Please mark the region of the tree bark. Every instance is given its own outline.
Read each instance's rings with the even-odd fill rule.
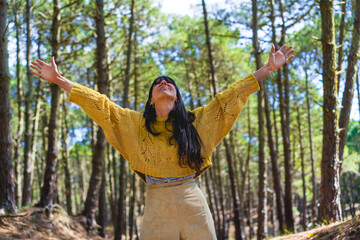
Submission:
[[[16,31],[16,69],[17,91],[17,97],[18,117],[18,121],[17,132],[15,136],[14,143],[14,158],[15,180],[15,197],[17,206],[20,206],[21,198],[20,200],[21,194],[21,190],[20,171],[21,167],[20,166],[20,158],[21,144],[23,133],[23,126],[24,128],[23,119],[23,109],[22,105],[23,99],[23,89],[20,73],[20,30],[21,25],[18,21],[18,7],[21,5],[15,2],[14,7],[14,20]]]
[[[27,73],[28,89],[26,94],[25,103],[25,135],[24,142],[25,140],[24,151],[24,168],[23,179],[22,202],[22,206],[27,206],[31,204],[31,185],[32,171],[31,154],[32,144],[31,139],[32,141],[31,132],[31,119],[30,121],[32,99],[33,93],[33,88],[32,77],[30,71],[31,45],[31,38],[30,21],[31,14],[30,16],[31,1],[27,0],[26,3],[26,47]]]
[[[65,101],[63,101],[62,106],[62,123],[63,121],[62,128],[62,140],[61,138],[62,146],[62,158],[63,168],[65,175],[65,188],[66,202],[67,212],[71,217],[72,213],[72,192],[71,177],[69,165],[68,161],[69,157],[68,146],[67,142],[68,136],[68,131],[69,127],[67,121],[67,116],[68,118],[67,111],[67,107]]]
[[[126,175],[125,170],[126,160],[121,155],[120,160],[120,164],[119,185],[120,183],[119,192],[118,208],[117,223],[117,227],[115,233],[115,240],[121,240],[122,236],[127,234],[126,229],[126,225],[125,194],[126,188],[125,183],[126,179]],[[132,48],[132,38],[133,32],[135,4],[135,0],[132,0],[130,8],[131,8],[131,15],[130,17],[129,28],[127,46],[126,62],[125,73],[124,86],[123,105],[124,109],[129,107],[129,100],[128,102],[129,95],[128,88],[129,90],[130,72],[130,67]]]
[[[336,72],[336,54],[335,33],[335,29],[333,7],[333,1],[327,0],[321,0],[320,5],[322,24],[322,36],[323,68],[323,89],[324,93],[323,114],[323,141],[321,166],[320,209],[321,220],[326,223],[341,220],[342,216],[340,201],[340,196],[339,173],[340,169],[339,154],[339,140],[337,116],[338,112],[337,101],[338,97],[337,93]]]
[[[106,203],[106,181],[105,170],[105,166],[103,166],[102,171],[102,175],[100,188],[99,195],[99,206],[98,217],[98,221],[100,228],[98,229],[100,237],[107,238],[106,225],[107,212]]]
[[[360,118],[360,85],[359,74],[360,76],[359,72],[360,72],[359,70],[356,78],[357,88],[358,103],[359,107],[358,105],[359,113],[359,120]]]
[[[296,107],[297,115],[297,123],[299,142],[300,150],[301,164],[301,168],[302,188],[303,193],[302,206],[302,213],[301,217],[302,221],[303,231],[305,231],[307,230],[306,205],[307,201],[306,194],[306,190],[305,171],[304,152],[303,142],[302,137],[302,133],[300,117],[300,112],[298,104]]]
[[[267,130],[268,139],[271,161],[271,167],[273,178],[274,189],[275,193],[276,205],[276,210],[277,216],[279,223],[279,229],[282,235],[285,231],[283,218],[284,220],[283,209],[283,196],[282,191],[281,178],[280,180],[281,175],[279,171],[278,160],[278,152],[275,145],[274,139],[272,133],[272,126],[270,110],[270,106],[268,98],[268,96],[265,89],[264,94],[265,102],[265,106],[266,124]]]
[[[267,224],[267,198],[266,183],[267,179],[266,172],[266,165],[267,165],[265,157],[265,140],[264,115],[263,117],[264,109],[264,80],[258,84],[260,84],[260,90],[257,95],[258,103],[258,111],[259,151],[259,160],[258,164],[259,172],[258,171],[259,176],[258,199],[259,199],[258,210],[258,223],[257,238],[258,240],[265,239],[268,233]],[[262,64],[261,63],[261,52],[259,46],[258,33],[258,18],[257,14],[258,10],[257,2],[256,0],[252,0],[252,24],[253,36],[252,40],[256,64],[256,69],[260,69]]]
[[[357,75],[358,68],[360,39],[360,0],[357,0],[353,2],[355,4],[354,8],[355,12],[354,21],[354,25],[352,35],[352,40],[350,50],[348,56],[348,61],[346,73],[346,79],[345,88],[343,93],[342,104],[342,108],[340,114],[339,124],[340,132],[340,138],[339,153],[340,165],[343,160],[343,153],[348,129],[350,113],[351,113],[352,104],[354,92],[355,82]]]
[[[255,234],[254,228],[253,225],[253,217],[252,213],[253,205],[253,197],[252,188],[251,175],[249,171],[247,183],[248,183],[248,216],[249,234],[249,239],[252,239]]]
[[[41,191],[41,198],[39,204],[39,206],[43,207],[48,206],[52,206],[54,202],[54,195],[56,191],[56,173],[58,162],[57,156],[58,148],[57,150],[58,127],[58,119],[59,97],[59,86],[54,84],[50,84],[51,94],[51,110],[48,128],[48,147],[46,157],[46,164],[44,176],[44,180],[43,185]],[[52,55],[57,61],[59,52],[59,38],[60,34],[59,30],[61,17],[60,12],[61,11],[59,2],[57,0],[53,0],[53,20],[51,30],[51,37]]]
[[[309,93],[308,78],[308,73],[306,68],[305,71],[306,91],[306,102],[307,114],[308,126],[308,130],[310,145],[310,151],[311,169],[311,173],[312,191],[313,195],[312,202],[312,224],[315,225],[318,212],[317,202],[318,196],[318,191],[316,185],[315,161],[314,156],[313,135],[312,129],[311,110]]]
[[[210,181],[211,181],[209,176],[210,172],[211,169],[210,168],[208,172],[207,170],[204,174],[205,174],[205,185],[207,193],[209,205],[209,208],[212,215],[214,222],[215,227],[216,225],[217,219],[217,215],[215,211],[215,207],[213,198],[212,197],[212,191]]]
[[[225,138],[223,141],[225,146],[226,152],[226,157],[228,165],[228,169],[231,186],[232,197],[233,203],[234,223],[235,227],[235,238],[238,239],[246,239],[245,233],[242,222],[242,216],[240,207],[238,191],[238,187],[236,186],[235,173],[234,174],[232,155],[231,156],[230,148]]]
[[[341,17],[340,30],[338,48],[338,58],[337,71],[341,71],[343,59],[343,46],[345,34],[345,26],[346,8],[346,0],[345,0],[343,1],[342,2],[342,6],[341,10],[342,14]],[[341,76],[341,74],[338,74],[337,77],[337,90],[339,91],[340,82]]]
[[[136,223],[135,212],[136,191],[136,178],[135,173],[132,173],[131,180],[131,194],[129,214],[129,222],[128,220],[129,226],[129,234],[130,240],[134,239],[133,238],[134,231],[134,227]]]
[[[281,118],[281,128],[283,140],[284,149],[285,181],[285,199],[284,197],[286,227],[288,231],[293,232],[295,230],[293,213],[292,186],[292,162],[291,155],[290,132],[290,121],[289,90],[289,72],[286,62],[283,67],[283,77],[279,68],[277,81],[278,83]],[[279,4],[280,14],[282,19],[282,23],[280,45],[281,46],[285,43],[286,29],[285,27],[284,10],[281,0],[279,0]]]
[[[285,194],[284,198],[285,216],[285,220],[287,231],[294,232],[294,221],[292,207],[292,174],[291,155],[291,151],[289,133],[289,122],[288,118],[289,112],[289,104],[288,96],[289,98],[288,90],[289,86],[288,79],[285,75],[285,81],[282,77],[282,72],[280,67],[277,73],[277,82],[279,95],[280,109],[281,129],[283,140],[283,145],[285,171]],[[270,19],[272,23],[272,42],[277,49],[279,46],[276,39],[276,32],[274,10],[273,0],[270,0],[270,6],[271,10]],[[283,9],[281,1],[279,1],[279,6],[282,19],[282,35],[280,45],[284,44],[285,28],[285,23],[283,15]],[[284,82],[285,84],[285,99],[284,97],[283,88]],[[284,66],[284,76],[287,72]]]
[[[210,172],[211,184],[214,203],[215,219],[215,221],[214,221],[217,238],[221,239],[222,237],[222,232],[223,232],[221,228],[222,224],[221,223],[221,212],[220,207],[221,203],[219,199],[220,192],[219,189],[219,179],[216,173],[217,172],[214,167],[209,169]],[[220,149],[216,148],[215,153],[211,156],[213,156],[212,160],[218,167],[219,159],[219,150]]]
[[[214,60],[213,62],[212,49],[210,39],[209,26],[208,28],[207,12],[206,7],[205,0],[202,0],[202,5],[204,18],[204,22],[206,39],[206,44],[208,52],[208,59],[210,67],[211,79],[211,81],[213,89],[213,95],[215,96],[217,91],[216,87],[217,77],[216,79]]]
[[[84,213],[86,217],[87,230],[92,230],[96,227],[96,223],[95,216],[98,205],[99,193],[99,186],[101,182],[103,165],[104,165],[105,149],[106,142],[105,135],[102,129],[99,127],[96,134],[97,134],[96,142],[94,147],[92,159],[92,169],[90,181],[85,204]],[[106,53],[105,24],[104,19],[103,0],[96,0],[96,10],[95,8],[96,15],[95,19],[96,21],[96,62],[97,84],[99,93],[107,95],[108,93],[108,79]]]
[[[0,187],[0,209],[4,209],[6,213],[10,213],[12,214],[16,212],[15,194],[14,177],[14,170],[12,160],[12,135],[10,122],[11,122],[10,99],[10,80],[8,62],[7,37],[7,0],[0,0],[0,37],[0,61],[0,127]]]

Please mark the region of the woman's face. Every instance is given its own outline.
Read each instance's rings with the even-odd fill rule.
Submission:
[[[175,102],[176,102],[177,98],[177,94],[176,89],[172,82],[163,78],[164,79],[159,79],[154,82],[154,85],[152,91],[152,96],[150,104],[154,104],[166,101]]]

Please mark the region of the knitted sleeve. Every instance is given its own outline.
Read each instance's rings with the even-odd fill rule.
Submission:
[[[78,105],[102,128],[109,143],[123,155],[125,159],[129,159],[127,150],[136,140],[136,138],[140,124],[139,122],[143,116],[139,113],[129,109],[123,108],[110,101],[107,96],[99,93],[91,89],[75,83],[71,90],[69,101]]]
[[[196,118],[193,123],[199,134],[203,143],[203,157],[208,158],[214,149],[229,132],[235,123],[240,112],[246,103],[249,96],[260,89],[257,81],[253,74],[250,74],[231,85],[228,89],[220,93],[216,94],[215,98],[208,104],[194,110]]]

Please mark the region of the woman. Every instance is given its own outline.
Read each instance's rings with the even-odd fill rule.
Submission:
[[[106,96],[68,80],[58,73],[55,62],[53,57],[50,65],[38,59],[30,65],[36,72],[31,73],[57,85],[70,93],[69,101],[78,104],[104,130],[107,140],[129,161],[131,169],[136,172],[147,185],[147,196],[145,204],[145,211],[140,236],[141,240],[150,239],[216,239],[214,224],[205,197],[193,180],[212,165],[211,160],[212,151],[229,132],[250,95],[260,89],[258,84],[266,75],[282,66],[287,60],[291,60],[295,56],[290,56],[294,50],[284,45],[275,54],[275,47],[272,46],[268,63],[253,74],[249,75],[233,84],[230,88],[216,95],[215,99],[208,105],[186,112],[180,93],[175,83],[171,78],[162,76],[154,80],[149,92],[149,97],[143,114],[127,109],[122,108],[110,101]]]

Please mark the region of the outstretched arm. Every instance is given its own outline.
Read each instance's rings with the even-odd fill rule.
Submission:
[[[31,63],[30,67],[40,73],[32,72],[30,72],[34,75],[43,78],[43,79],[55,84],[59,86],[65,90],[70,93],[72,88],[73,84],[71,81],[61,76],[58,72],[54,57],[51,58],[51,63],[50,65],[46,63],[39,59],[36,59],[36,62],[31,62]]]
[[[254,73],[253,74],[259,83],[262,79],[263,79],[272,71],[274,71],[284,65],[286,61],[287,61],[291,60],[294,56],[295,55],[291,55],[294,51],[291,46],[287,48],[287,44],[285,44],[276,52],[275,53],[275,48],[273,44],[271,48],[271,53],[269,54],[269,58],[268,63],[259,69]]]

